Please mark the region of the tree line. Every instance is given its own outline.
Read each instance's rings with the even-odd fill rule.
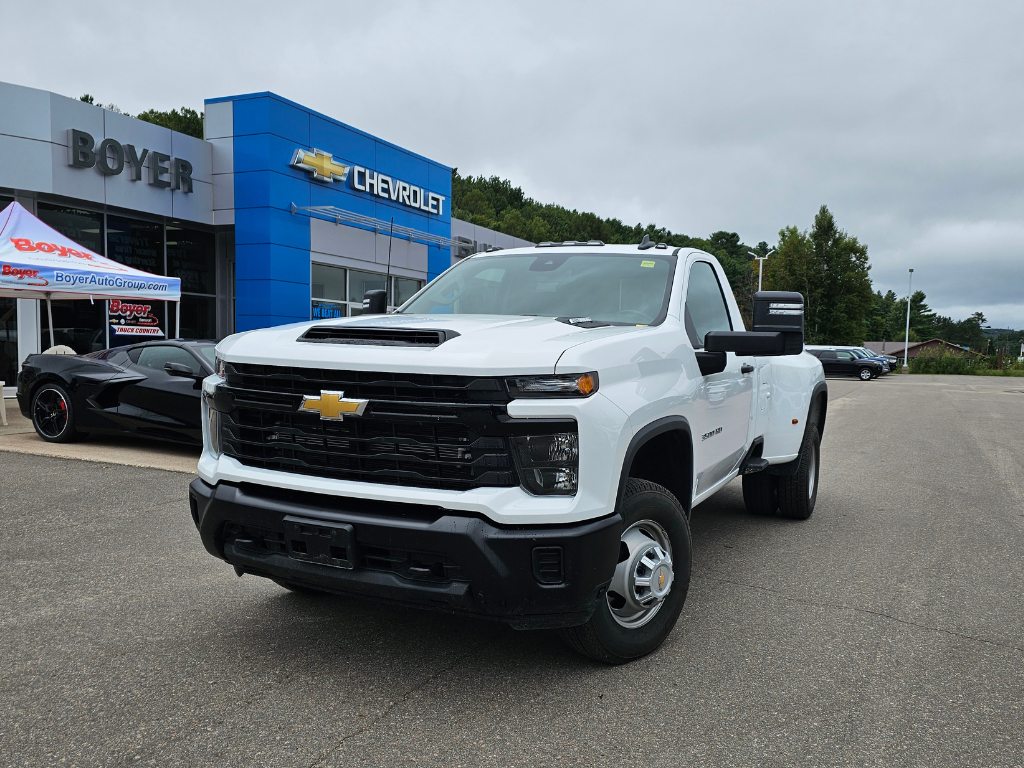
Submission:
[[[87,93],[79,97],[80,101],[95,105],[107,110],[138,119],[201,139],[204,138],[203,122],[204,114],[188,107],[166,111],[156,110],[146,110],[135,115],[128,114],[114,104],[107,104],[97,103],[93,95]]]
[[[716,256],[724,268],[745,321],[750,325],[758,268],[754,254],[763,255],[775,250],[764,266],[764,289],[798,291],[805,297],[805,335],[807,343],[857,345],[867,340],[903,340],[905,331],[906,300],[889,291],[884,294],[873,289],[867,245],[840,228],[832,212],[822,204],[808,230],[784,226],[774,247],[763,241],[754,246],[745,245],[736,232],[718,231],[705,238],[688,236],[651,224],[627,225],[620,220],[534,200],[509,181],[495,176],[463,176],[453,169],[452,216],[534,242],[599,239],[607,243],[637,243],[645,236],[668,245],[699,248]],[[911,298],[911,341],[937,338],[982,351],[992,344],[982,331],[986,320],[982,312],[960,321],[934,314],[927,306],[925,293],[917,290]],[[1002,339],[999,343],[1012,344],[1012,339]]]

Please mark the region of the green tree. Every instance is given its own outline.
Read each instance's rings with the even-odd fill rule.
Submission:
[[[204,139],[203,114],[187,107],[183,107],[179,110],[162,111],[150,109],[133,116],[141,120],[177,131],[200,139]],[[79,97],[80,101],[98,106],[104,109],[132,117],[113,104],[107,104],[97,103],[93,95],[86,93]]]
[[[795,226],[782,229],[770,274],[769,287],[774,290],[800,291],[805,297],[805,333],[809,343],[862,344],[874,303],[868,263],[867,247],[839,228],[832,213],[822,204],[810,232],[800,232]]]
[[[183,107],[179,110],[161,111],[152,109],[142,112],[135,116],[138,119],[174,130],[200,139],[204,138],[203,121],[203,114],[187,107]]]

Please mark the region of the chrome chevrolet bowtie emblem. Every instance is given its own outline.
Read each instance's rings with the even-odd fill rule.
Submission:
[[[360,416],[364,413],[369,401],[364,399],[346,399],[341,391],[322,391],[319,397],[313,396],[304,396],[299,411],[317,412],[322,420],[333,420],[342,421],[345,415],[354,416]]]
[[[315,149],[309,150],[297,149],[292,157],[291,166],[309,172],[314,179],[329,182],[335,181],[344,182],[347,178],[351,167],[334,161],[332,154]]]

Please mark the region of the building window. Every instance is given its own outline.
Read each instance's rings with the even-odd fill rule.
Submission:
[[[413,279],[394,277],[392,294],[389,298],[389,303],[396,307],[401,306],[423,287],[423,281]]]
[[[362,310],[362,298],[367,291],[385,289],[386,275],[314,263],[311,269],[311,320],[360,315]],[[393,309],[402,304],[423,287],[423,281],[410,278],[392,277],[388,290],[389,309]]]
[[[101,255],[105,255],[103,214],[39,202],[37,206],[37,217],[46,224],[85,248]]]
[[[167,245],[167,276],[181,278],[181,292],[193,294],[216,295],[215,237],[213,233],[181,228],[168,225],[166,229]]]
[[[163,225],[154,223],[111,216],[107,216],[107,257],[126,265],[156,275],[165,275],[164,258],[164,240]]]
[[[215,235],[209,232],[168,225],[166,231],[167,274],[171,277],[178,277],[181,281],[182,300],[181,305],[181,329],[174,328],[173,332],[180,338],[193,339],[213,339],[217,338],[216,325],[216,260]]]
[[[60,300],[51,302],[55,344],[71,347],[77,354],[84,354],[105,348],[106,344],[104,311],[106,304],[103,300]],[[104,222],[102,214],[75,208],[38,202],[36,207],[37,217],[47,225],[94,253],[104,255]],[[42,349],[50,348],[50,326],[45,304],[41,303],[40,312]]]
[[[311,267],[311,319],[323,319],[348,316],[348,306],[346,302],[346,278],[347,270],[342,268],[314,263]]]
[[[6,386],[14,386],[18,371],[18,339],[17,316],[17,300],[13,298],[0,298],[0,381],[4,381]]]

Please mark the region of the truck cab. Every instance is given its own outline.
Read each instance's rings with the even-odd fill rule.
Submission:
[[[828,400],[820,362],[802,351],[803,302],[798,293],[757,294],[753,331],[747,331],[720,263],[702,251],[649,243],[637,245],[573,242],[478,254],[453,266],[393,313],[316,321],[237,334],[217,346],[216,374],[204,382],[204,449],[190,493],[191,513],[207,550],[243,573],[270,578],[288,589],[353,594],[504,621],[518,628],[555,627],[574,648],[609,663],[628,661],[656,648],[672,628],[685,600],[690,568],[689,516],[693,508],[742,474],[745,501],[753,513],[808,518],[817,494],[818,447]]]

